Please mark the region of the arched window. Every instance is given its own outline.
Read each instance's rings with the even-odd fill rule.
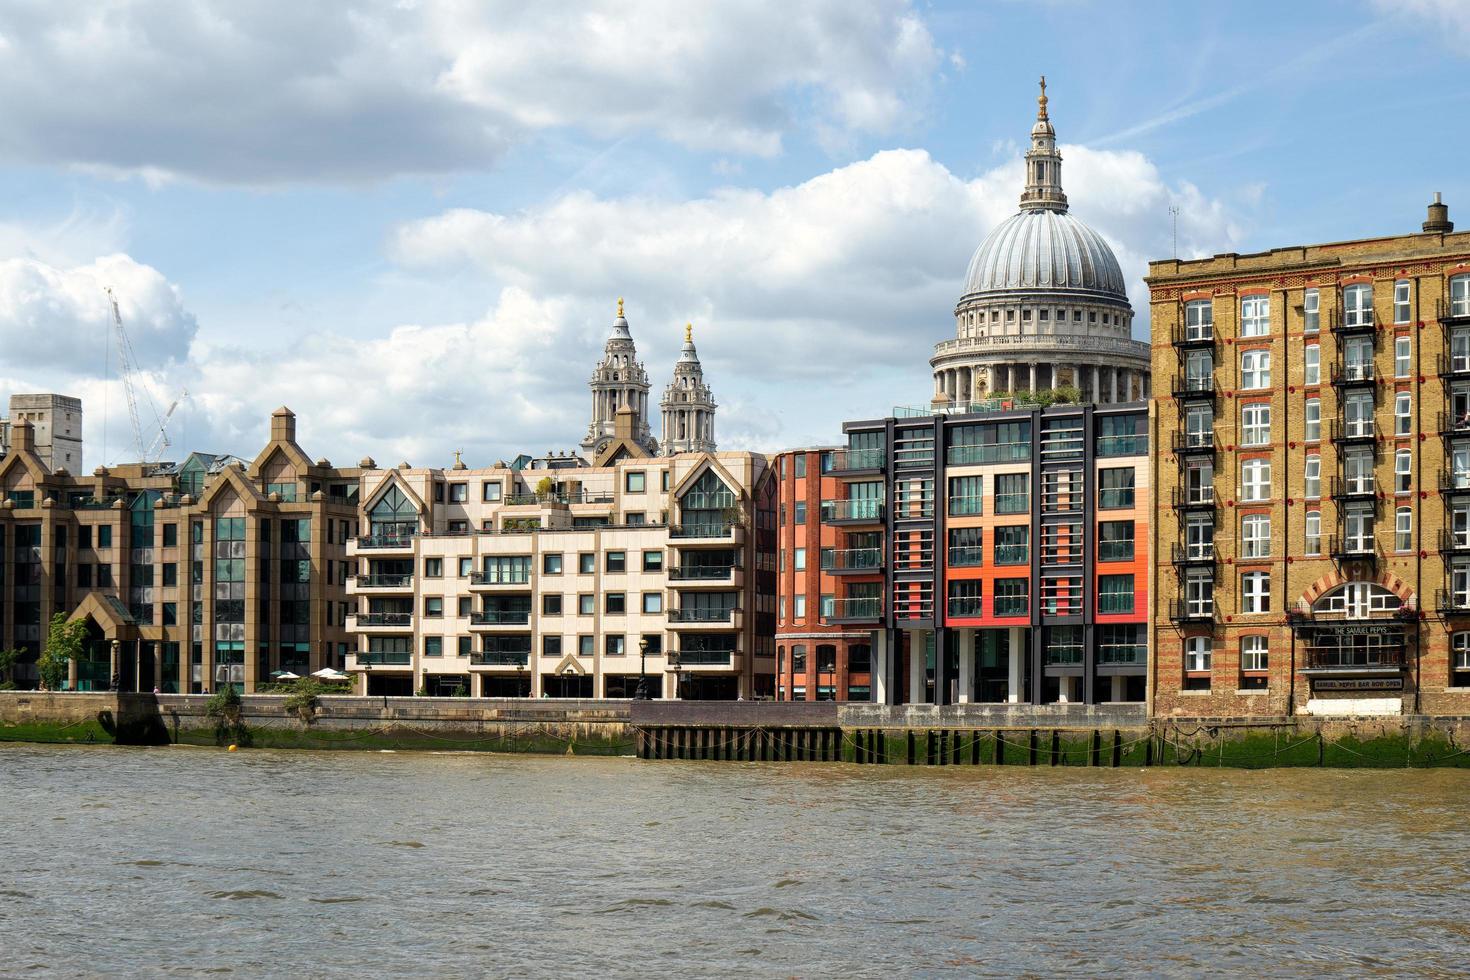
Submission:
[[[417,510],[398,486],[394,485],[374,504],[370,512],[371,533],[373,537],[388,540],[399,540],[414,536],[417,531]]]
[[[1312,604],[1313,613],[1352,619],[1363,619],[1378,615],[1390,615],[1397,612],[1402,606],[1402,601],[1396,594],[1380,585],[1369,582],[1348,582],[1325,593]]]

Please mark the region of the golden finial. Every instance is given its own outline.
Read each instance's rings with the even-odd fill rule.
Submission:
[[[1038,120],[1044,121],[1048,119],[1047,110],[1047,105],[1048,99],[1046,95],[1046,86],[1045,75],[1040,76],[1040,94],[1038,98]]]
[[[455,450],[454,453],[456,466],[462,465],[462,450]]]
[[[692,343],[692,323],[686,323],[685,336],[685,343]]]
[[[624,301],[622,297],[619,297],[617,301],[617,315],[620,319],[624,317]]]

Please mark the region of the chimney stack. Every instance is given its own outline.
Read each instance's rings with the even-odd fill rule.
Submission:
[[[271,420],[271,441],[294,442],[296,438],[296,419],[294,413],[288,408],[283,406],[272,413]]]
[[[1427,219],[1422,226],[1423,232],[1428,233],[1438,232],[1443,233],[1451,233],[1454,229],[1454,225],[1449,219],[1447,205],[1442,203],[1440,192],[1435,192],[1434,201],[1427,208]]]
[[[32,423],[26,419],[21,419],[11,426],[11,448],[12,452],[24,451],[31,454],[35,453],[34,432]]]

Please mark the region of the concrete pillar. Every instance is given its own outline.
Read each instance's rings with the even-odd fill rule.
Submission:
[[[1029,391],[1034,393],[1037,389],[1037,374],[1038,366],[1034,361],[1027,364],[1029,376]]]
[[[871,653],[872,659],[872,695],[874,703],[883,704],[892,703],[888,682],[890,674],[890,656],[887,644],[888,635],[886,630],[877,630],[872,635]]]
[[[963,629],[954,631],[958,648],[958,666],[957,703],[969,703],[974,700],[973,695],[974,682],[973,667],[976,633],[975,629]]]
[[[927,661],[925,653],[926,631],[907,631],[910,651],[908,684],[909,682],[909,703],[916,704],[926,703],[926,673]]]
[[[1112,367],[1108,369],[1110,377],[1111,393],[1109,401],[1115,403],[1119,401],[1118,380],[1119,369]]]
[[[1023,662],[1028,653],[1024,640],[1024,627],[1011,627],[1008,631],[1008,681],[1007,700],[1011,703],[1020,703],[1022,699]]]

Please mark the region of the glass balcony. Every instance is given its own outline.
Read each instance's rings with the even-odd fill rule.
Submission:
[[[830,455],[830,472],[837,475],[848,475],[860,473],[869,474],[883,471],[885,464],[886,454],[884,449],[851,449],[834,451]]]
[[[952,567],[977,567],[983,565],[984,546],[959,546],[948,549],[948,564]]]
[[[881,501],[872,499],[851,499],[833,501],[828,524],[880,522],[883,517],[883,505]]]
[[[349,583],[360,589],[412,589],[413,576],[409,574],[369,574],[356,576],[349,579]]]
[[[675,623],[704,624],[728,624],[732,622],[735,610],[731,608],[698,608],[682,609],[674,608],[667,611],[668,622]]]
[[[1145,644],[1121,644],[1119,645],[1103,645],[1099,647],[1096,663],[1100,666],[1147,666],[1147,648]]]
[[[359,666],[408,666],[411,662],[411,653],[407,651],[371,651],[356,653],[356,661]]]
[[[528,625],[530,617],[529,610],[492,610],[472,612],[469,617],[471,626],[489,626]]]
[[[508,651],[477,651],[470,654],[470,666],[500,667],[515,667],[524,668],[528,666],[529,660],[529,651],[520,652]]]
[[[721,539],[730,537],[734,525],[726,522],[708,522],[702,523],[670,526],[669,533],[671,538],[680,539],[705,538]]]
[[[983,598],[979,596],[950,596],[948,602],[948,615],[955,618],[966,617],[979,617],[984,615]]]
[[[878,548],[867,548],[863,549],[843,549],[824,551],[821,556],[821,570],[834,573],[853,572],[857,573],[876,572],[882,568],[882,551]]]
[[[406,628],[412,626],[412,613],[400,612],[370,612],[355,614],[355,620],[357,628],[380,628],[385,627]]]
[[[883,602],[881,597],[841,598],[834,600],[833,613],[827,618],[832,622],[842,622],[877,621],[881,619],[883,610]]]

